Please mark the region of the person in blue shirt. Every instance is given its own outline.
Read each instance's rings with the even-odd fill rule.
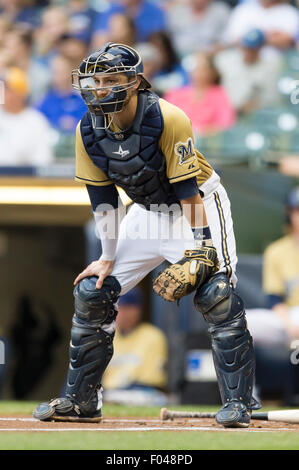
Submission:
[[[57,55],[52,61],[51,65],[52,75],[52,85],[49,91],[38,105],[37,109],[45,115],[52,127],[62,133],[74,133],[78,123],[87,109],[80,95],[73,91],[70,84],[69,76],[71,68],[70,61],[62,55]]]
[[[83,41],[87,43],[90,43],[94,29],[94,22],[97,15],[97,11],[89,5],[89,0],[70,0],[67,4],[67,9],[69,16],[70,26],[70,30],[71,34],[74,34]]]
[[[150,35],[155,32],[165,30],[166,26],[164,12],[162,8],[148,0],[119,0],[119,1],[110,5],[106,11],[99,14],[95,21],[94,30],[95,28],[94,43],[95,46],[100,46],[105,42],[108,28],[109,20],[113,14],[124,13],[134,19],[137,35],[137,42],[147,41]]]
[[[161,60],[160,64],[160,68],[157,74],[153,78],[153,84],[157,91],[163,94],[173,89],[182,87],[186,85],[190,82],[188,73],[182,66],[169,34],[163,31],[159,31],[150,35],[149,42],[152,44],[159,50],[159,55]]]
[[[14,25],[18,24],[22,24],[25,28],[30,29],[36,29],[40,24],[40,20],[42,12],[44,7],[46,7],[48,2],[38,1],[40,2],[32,1],[23,2],[16,0],[2,0],[0,7],[0,15],[2,15],[9,19]]]

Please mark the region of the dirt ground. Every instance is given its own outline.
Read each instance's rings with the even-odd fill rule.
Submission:
[[[0,432],[17,431],[53,431],[57,430],[62,431],[74,431],[78,430],[83,431],[167,431],[171,430],[176,431],[180,430],[193,431],[244,431],[262,432],[285,431],[295,431],[299,432],[299,424],[293,424],[281,422],[272,422],[256,420],[252,420],[249,428],[241,429],[225,429],[217,424],[214,419],[181,419],[162,421],[158,418],[123,418],[115,417],[103,418],[101,422],[97,423],[75,423],[67,422],[63,423],[55,422],[42,422],[27,416],[8,416],[2,415],[0,418]]]

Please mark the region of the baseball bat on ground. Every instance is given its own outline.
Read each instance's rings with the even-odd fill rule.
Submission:
[[[162,421],[167,420],[172,420],[176,418],[214,418],[216,414],[217,413],[205,412],[199,412],[179,411],[171,411],[166,408],[162,408],[160,412],[160,418]]]
[[[263,420],[280,422],[291,423],[299,424],[299,409],[292,410],[278,410],[266,412],[258,412],[252,413],[252,419],[259,420]],[[201,412],[175,411],[171,411],[166,408],[162,408],[160,414],[160,418],[162,421],[167,420],[172,420],[176,418],[214,418],[216,415],[216,413]]]

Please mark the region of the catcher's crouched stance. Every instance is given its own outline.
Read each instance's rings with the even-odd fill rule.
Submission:
[[[91,264],[75,280],[75,311],[71,330],[70,361],[65,396],[39,405],[33,413],[34,417],[41,420],[97,422],[101,419],[102,395],[101,379],[113,354],[113,342],[118,296],[125,293],[165,260],[171,264],[154,281],[154,290],[166,300],[175,301],[188,294],[195,293],[194,302],[196,308],[204,317],[208,324],[212,339],[212,349],[223,405],[215,417],[218,423],[227,427],[245,427],[249,425],[251,410],[259,406],[252,396],[255,366],[252,339],[247,329],[243,303],[234,290],[236,278],[234,273],[237,261],[229,200],[217,174],[194,145],[194,138],[190,121],[182,111],[149,91],[150,85],[143,75],[142,61],[137,51],[126,45],[110,43],[87,57],[73,73],[73,84],[80,92],[89,109],[78,125],[76,136],[76,180],[86,185],[95,215],[102,244],[102,256]],[[134,239],[130,235],[136,224],[143,228],[149,223],[151,229],[157,228],[160,234],[171,228],[177,233],[177,221],[183,213],[187,221],[187,234],[178,239],[163,236]],[[119,225],[119,204],[116,186],[123,188],[134,203]],[[106,237],[100,221],[115,228],[113,237]],[[202,217],[199,224],[196,217],[201,211]],[[173,204],[178,209],[172,212]]]

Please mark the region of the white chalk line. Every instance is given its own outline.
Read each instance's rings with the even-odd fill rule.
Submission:
[[[69,432],[73,431],[88,432],[125,432],[130,431],[135,432],[158,431],[185,431],[226,432],[251,432],[255,433],[278,432],[284,431],[293,432],[299,432],[296,430],[292,430],[288,428],[272,429],[258,429],[248,428],[244,429],[238,428],[222,429],[206,427],[166,427],[152,427],[110,428],[57,428],[59,429],[51,428],[26,428],[22,429],[18,428],[6,428],[0,429],[0,432]]]
[[[90,429],[82,428],[61,428],[57,429],[49,428],[36,428],[26,429],[12,428],[0,429],[0,432],[65,432],[75,431],[94,432],[118,432],[120,431],[124,432],[131,431],[135,432],[146,431],[200,431],[225,432],[263,432],[276,431],[273,429],[269,430],[251,429],[229,429],[231,430],[202,427],[146,427],[142,428],[142,427],[135,428],[131,427],[132,428],[115,428],[111,429],[103,428],[88,428]],[[281,429],[278,430],[281,431]]]
[[[0,421],[15,421],[32,422],[37,420],[33,418],[28,418],[12,417],[0,417]]]
[[[158,418],[156,419],[147,419],[145,418],[141,419],[137,419],[131,418],[133,419],[113,418],[104,418],[103,417],[102,422],[108,423],[110,422],[139,423],[137,422],[145,423],[143,422],[152,423],[157,423],[161,421]],[[41,422],[34,418],[7,417],[7,418],[3,417],[0,417],[0,421],[12,421],[33,422],[37,422],[35,423]]]

